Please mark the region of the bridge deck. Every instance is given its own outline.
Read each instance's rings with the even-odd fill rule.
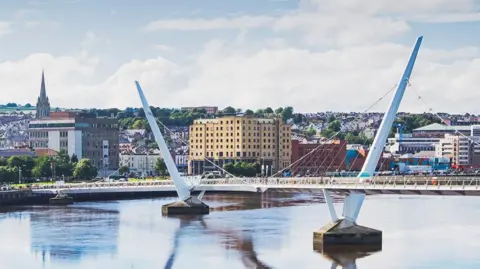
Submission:
[[[187,179],[193,191],[256,192],[264,192],[268,190],[284,192],[319,192],[324,189],[343,192],[361,192],[369,194],[406,194],[429,195],[480,195],[480,178],[454,177],[447,178],[417,177],[382,177],[360,182],[355,178],[241,178],[207,179],[191,178]],[[107,183],[94,183],[74,184],[33,186],[31,190],[35,193],[54,193],[60,190],[66,193],[94,193],[117,192],[176,192],[172,180],[163,180],[161,181],[129,182]]]

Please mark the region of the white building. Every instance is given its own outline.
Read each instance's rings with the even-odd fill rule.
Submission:
[[[452,160],[452,168],[462,168],[470,166],[476,166],[480,165],[480,137],[476,136],[470,136],[470,137],[447,134],[446,133],[445,138],[441,139],[437,145],[436,144],[435,155],[438,157],[450,157]]]
[[[120,154],[120,166],[125,166],[129,168],[130,172],[135,173],[139,173],[148,175],[149,174],[154,174],[156,173],[155,169],[155,165],[158,159],[163,159],[162,154]]]
[[[413,137],[412,134],[401,134],[396,133],[394,138],[388,138],[387,143],[386,150],[394,154],[414,153],[422,151],[435,151],[436,144],[438,144],[441,138],[429,137]]]

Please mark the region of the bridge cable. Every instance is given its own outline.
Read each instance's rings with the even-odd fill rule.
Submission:
[[[278,171],[273,175],[270,177],[276,177],[280,174],[282,174],[285,170],[290,169],[294,165],[305,159],[308,156],[312,154],[318,149],[322,146],[328,141],[331,141],[335,137],[342,131],[340,130],[339,130],[328,139],[311,151],[305,155],[303,156],[298,160],[286,167]],[[397,84],[396,84],[382,96],[364,111],[358,115],[356,119],[353,120],[355,121],[357,120],[366,113],[372,108],[378,104],[381,101],[391,92],[396,88]]]
[[[431,114],[435,115],[441,122],[450,127],[452,127],[455,129],[455,133],[462,137],[467,139],[472,143],[475,145],[479,145],[480,147],[480,143],[476,141],[475,141],[468,136],[467,136],[462,133],[453,125],[452,125],[446,121],[436,112],[430,107],[424,99],[413,86],[412,88],[411,85],[408,81],[408,86],[411,87],[417,96],[418,97],[417,99],[421,101]]]

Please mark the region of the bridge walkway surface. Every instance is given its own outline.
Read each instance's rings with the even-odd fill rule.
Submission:
[[[326,190],[342,192],[356,192],[368,194],[436,195],[480,195],[480,177],[381,177],[364,180],[356,178],[344,178],[319,177],[315,178],[232,178],[210,179],[189,178],[185,179],[189,184],[192,191],[235,192],[263,192],[267,191],[292,192],[310,192],[314,193]],[[61,191],[68,194],[87,193],[132,192],[175,192],[174,182],[170,180],[161,180],[159,181],[125,182],[107,183],[103,182],[72,184],[32,186],[32,193],[54,193]]]

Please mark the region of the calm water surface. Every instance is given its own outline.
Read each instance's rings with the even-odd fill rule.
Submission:
[[[258,196],[236,195],[207,195],[206,200],[216,210],[206,217],[190,219],[168,218],[161,216],[161,205],[174,199],[160,199],[76,204],[68,207],[33,207],[8,209],[0,213],[0,253],[2,269],[47,268],[69,269],[78,268],[114,268],[118,269],[185,268],[331,268],[332,261],[312,249],[312,232],[329,221],[327,206],[319,202],[319,197],[297,195],[283,198],[270,195]],[[472,197],[377,196],[371,196],[365,201],[358,223],[383,230],[383,251],[359,259],[347,253],[335,258],[349,268],[424,268],[429,269],[480,268],[480,198]],[[341,211],[341,203],[336,208]]]

